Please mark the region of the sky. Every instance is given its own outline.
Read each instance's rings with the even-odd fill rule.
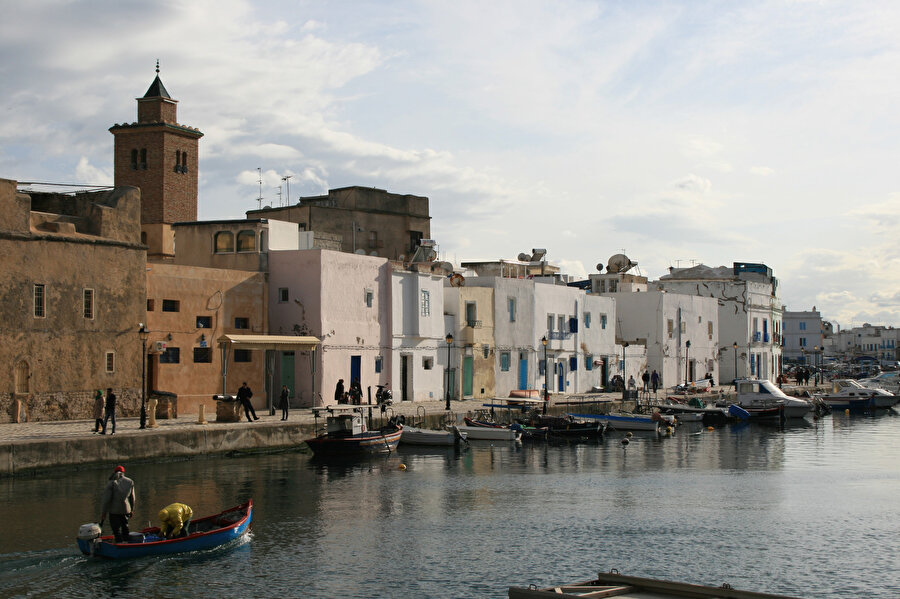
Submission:
[[[429,197],[432,228],[442,258],[455,262],[514,258],[534,248],[547,248],[547,259],[581,279],[617,253],[626,253],[652,281],[675,267],[761,262],[773,268],[787,310],[817,310],[842,329],[867,323],[900,327],[900,76],[900,3],[889,1],[587,1],[573,0],[415,1],[260,1],[0,0],[0,178],[24,181],[109,185],[113,183],[112,125],[136,121],[136,101],[152,83],[158,58],[161,80],[178,104],[178,122],[201,129],[199,219],[237,219],[261,205],[279,205],[335,188],[358,185]]]

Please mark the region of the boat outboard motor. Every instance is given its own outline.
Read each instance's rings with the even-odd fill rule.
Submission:
[[[385,385],[377,385],[378,388],[376,392],[376,402],[379,404],[392,405],[392,393],[390,389]]]
[[[96,523],[87,523],[80,526],[77,538],[78,544],[83,553],[87,555],[92,555],[96,540],[102,535],[102,528]]]

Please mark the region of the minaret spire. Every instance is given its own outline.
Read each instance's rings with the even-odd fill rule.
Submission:
[[[159,60],[157,57],[156,63],[156,67],[155,72],[156,70],[156,75],[158,76],[160,71],[159,64]]]

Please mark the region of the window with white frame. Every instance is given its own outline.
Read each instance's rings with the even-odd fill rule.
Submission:
[[[430,316],[430,290],[421,290],[421,316],[425,317]]]

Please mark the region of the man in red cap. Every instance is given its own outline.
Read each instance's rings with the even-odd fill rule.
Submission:
[[[134,488],[134,482],[129,478],[125,477],[125,468],[120,465],[115,467],[113,474],[111,475],[104,491],[101,508],[101,516],[100,523],[101,529],[107,513],[109,514],[110,522],[116,542],[121,543],[128,542],[130,532],[128,526],[128,520],[132,515],[135,501]]]

